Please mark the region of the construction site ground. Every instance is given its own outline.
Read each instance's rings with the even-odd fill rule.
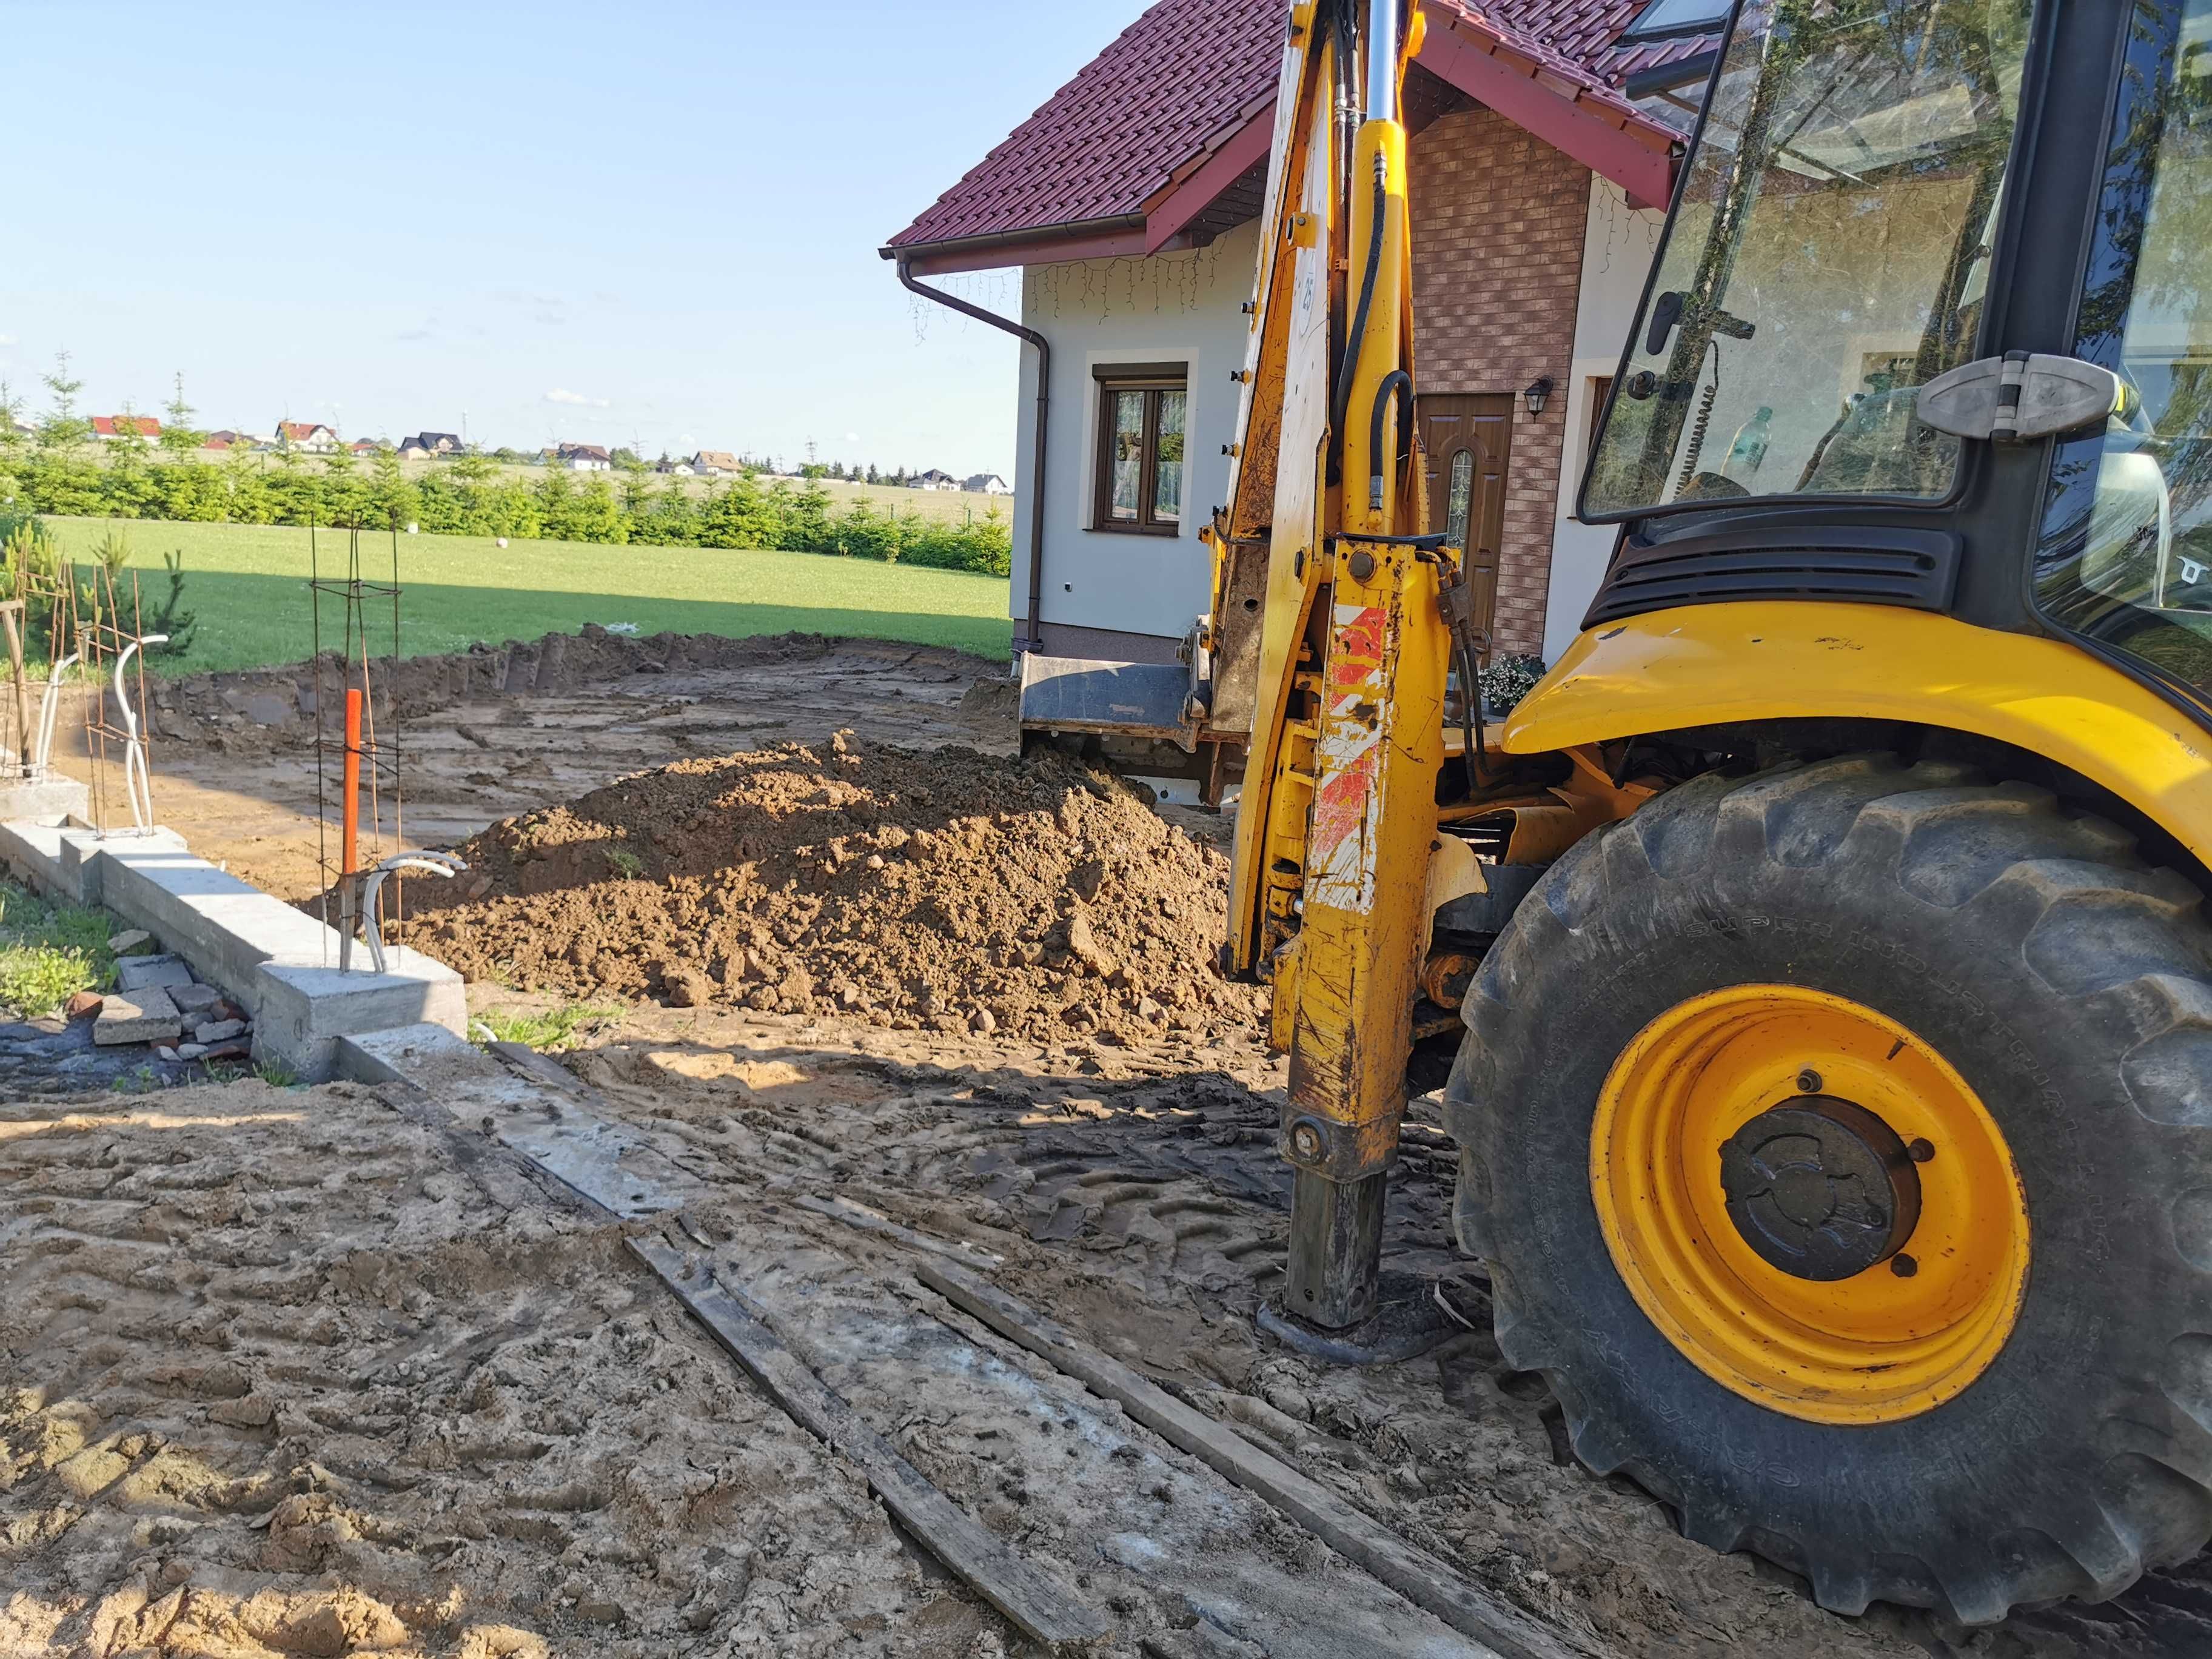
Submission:
[[[613,780],[681,762],[661,791],[823,769],[823,800],[866,828],[841,848],[749,847],[759,869],[812,871],[811,921],[695,951],[539,953],[517,991],[485,972],[470,988],[478,1012],[547,1010],[585,994],[590,975],[626,988],[562,1061],[595,1098],[708,1186],[705,1219],[785,1339],[929,1480],[1114,1624],[1103,1652],[1157,1659],[1467,1652],[1457,1637],[1276,1513],[920,1286],[916,1267],[946,1250],[1592,1655],[2179,1656],[2212,1651],[2212,1562],[2185,1563],[2104,1607],[2037,1610],[1972,1633],[1893,1608],[1849,1620],[1820,1612],[1788,1573],[1684,1542],[1645,1493],[1576,1468],[1541,1379],[1507,1370],[1488,1334],[1483,1279],[1448,1235],[1455,1159],[1432,1100],[1414,1102],[1389,1205],[1389,1267],[1440,1278],[1469,1328],[1422,1358],[1354,1372],[1299,1361],[1255,1330],[1255,1309],[1279,1283],[1289,1181],[1273,1149],[1284,1071],[1258,1042],[1254,1000],[1213,994],[1140,951],[1126,931],[1144,913],[1177,945],[1209,925],[1186,901],[1218,876],[1226,817],[1163,807],[1164,830],[1139,829],[1128,791],[1061,777],[1064,811],[1036,812],[1021,856],[1091,892],[1083,908],[994,921],[973,860],[994,835],[948,806],[924,857],[879,810],[900,771],[1005,792],[1006,770],[962,759],[884,763],[885,748],[1012,752],[1012,701],[988,665],[946,652],[867,642],[635,641],[605,636],[420,665],[393,686],[410,843],[507,849],[422,927],[527,929],[542,868],[584,882],[574,849],[611,834]],[[1020,1655],[1029,1644],[884,1514],[860,1474],[777,1408],[623,1247],[627,1231],[483,1167],[367,1085],[285,1089],[248,1081],[0,1106],[0,1654],[137,1655]],[[273,673],[172,685],[156,717],[155,807],[201,854],[295,901],[319,891],[311,675]],[[834,986],[835,920],[879,888],[905,894],[900,924],[1006,934],[968,991],[900,995]],[[592,866],[592,890],[632,904],[647,886],[716,890],[640,819],[636,869]],[[916,872],[908,891],[881,874],[888,847]],[[1151,887],[1114,876],[1137,863],[1163,872]]]

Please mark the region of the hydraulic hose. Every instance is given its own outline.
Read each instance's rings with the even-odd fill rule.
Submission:
[[[1387,203],[1387,160],[1378,150],[1375,157],[1370,234],[1363,281],[1342,356],[1332,403],[1331,431],[1336,437],[1340,458],[1343,430],[1352,377],[1365,333],[1383,252]]]
[[[1467,785],[1470,796],[1478,786],[1478,760],[1486,769],[1486,756],[1479,709],[1481,690],[1472,650],[1462,642],[1456,647],[1462,681],[1462,709],[1464,763],[1468,773]]]
[[[1413,383],[1410,376],[1403,368],[1393,370],[1378,387],[1370,417],[1370,510],[1379,513],[1382,507],[1382,489],[1385,459],[1383,453],[1384,418],[1395,394],[1398,404],[1402,453],[1402,440],[1410,432],[1413,411]]]

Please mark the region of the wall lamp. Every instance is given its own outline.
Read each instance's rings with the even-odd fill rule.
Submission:
[[[1523,395],[1528,412],[1533,416],[1539,416],[1543,412],[1549,397],[1554,388],[1554,382],[1550,376],[1541,376],[1525,388]]]

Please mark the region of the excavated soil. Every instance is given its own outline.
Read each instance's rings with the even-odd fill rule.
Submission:
[[[495,824],[457,848],[471,872],[456,881],[413,884],[414,942],[471,977],[575,998],[649,998],[688,1006],[720,1002],[799,1014],[845,1011],[885,1027],[1005,1032],[1040,1042],[1083,1036],[1122,1043],[1170,1031],[1201,1041],[1252,1028],[1260,994],[1223,981],[1215,968],[1227,865],[1221,854],[1152,811],[1148,792],[1054,756],[1021,761],[948,746],[927,754],[836,735],[818,749],[798,744],[671,765]]]

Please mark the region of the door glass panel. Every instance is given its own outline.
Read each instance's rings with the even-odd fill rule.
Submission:
[[[1915,388],[1974,355],[2003,175],[2011,154],[2032,0],[1751,0],[1740,17],[1583,490],[1585,517],[1620,519],[1674,504],[1805,494],[1942,499],[1955,480],[1960,441],[1917,422]]]
[[[1144,394],[1137,391],[1111,394],[1114,428],[1111,461],[1110,515],[1115,520],[1134,521],[1139,515],[1144,428]]]
[[[1154,518],[1160,522],[1179,522],[1184,455],[1187,392],[1169,390],[1159,394],[1158,447],[1155,471]]]
[[[1463,552],[1468,546],[1474,459],[1471,451],[1463,447],[1454,453],[1449,463],[1445,532],[1446,545]]]
[[[2201,692],[2212,693],[2212,0],[2137,0],[2119,106],[2106,153],[2102,198],[2082,304],[2077,355],[2118,370],[2140,397],[2140,409],[2057,449],[2037,572],[2038,599],[2047,615],[2068,628],[2127,652]]]

